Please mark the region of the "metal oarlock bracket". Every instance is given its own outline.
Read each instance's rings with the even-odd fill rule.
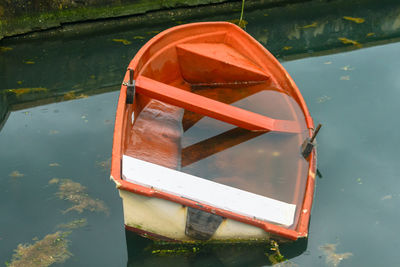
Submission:
[[[319,123],[311,138],[312,139],[308,138],[303,142],[301,149],[301,152],[304,158],[307,158],[310,154],[311,153],[313,148],[314,148],[314,141],[322,125],[320,124]]]
[[[127,85],[126,102],[128,104],[133,104],[135,95],[135,80],[133,79],[134,77],[134,70],[132,69],[128,69],[129,71],[129,81]]]

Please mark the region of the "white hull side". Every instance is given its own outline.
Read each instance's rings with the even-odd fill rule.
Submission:
[[[123,203],[124,217],[125,225],[131,227],[179,241],[198,241],[185,235],[185,230],[187,214],[187,207],[180,204],[162,199],[148,197],[136,194],[123,190],[119,190]],[[260,228],[230,219],[224,219],[210,240],[221,241],[227,240],[234,241],[259,241],[263,240],[267,241],[269,238],[269,234]]]

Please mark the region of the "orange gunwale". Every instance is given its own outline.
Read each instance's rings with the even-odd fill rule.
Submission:
[[[146,64],[150,64],[155,57],[166,51],[166,47],[191,40],[195,40],[201,36],[215,36],[211,38],[228,38],[239,47],[246,47],[244,54],[248,53],[260,68],[270,70],[270,80],[283,88],[291,90],[291,94],[295,99],[303,113],[309,138],[314,130],[314,124],[304,100],[293,80],[273,55],[253,38],[235,25],[225,22],[203,22],[177,26],[164,31],[157,35],[145,44],[138,52],[130,63],[127,69],[131,69],[135,70],[135,79],[146,76]],[[126,104],[126,91],[127,87],[124,82],[121,87],[116,114],[113,142],[111,170],[111,178],[116,182],[118,190],[125,190],[136,194],[163,199],[199,209],[261,228],[267,232],[291,240],[296,240],[302,237],[307,237],[311,210],[314,193],[316,166],[316,153],[315,148],[307,159],[308,163],[308,173],[304,197],[297,225],[292,229],[237,214],[177,196],[155,190],[125,181],[121,176],[121,160],[124,150],[125,129],[129,113],[134,109]],[[129,70],[127,71],[124,77],[125,83],[129,78]],[[138,103],[134,108],[136,113],[141,110]],[[171,44],[171,39],[176,41]]]

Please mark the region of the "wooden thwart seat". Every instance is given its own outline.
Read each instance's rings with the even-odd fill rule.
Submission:
[[[293,121],[273,119],[268,117],[236,107],[195,94],[157,81],[143,76],[138,76],[136,82],[136,92],[158,100],[198,113],[205,115],[224,122],[229,123],[242,128],[253,131],[273,131],[289,133],[301,133],[301,127],[297,121]]]

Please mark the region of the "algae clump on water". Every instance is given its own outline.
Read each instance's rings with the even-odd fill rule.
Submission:
[[[10,263],[6,263],[7,266],[12,267],[28,266],[33,267],[39,266],[42,267],[49,266],[54,263],[61,263],[68,259],[72,254],[68,250],[68,240],[64,238],[69,234],[65,232],[57,232],[55,233],[46,235],[42,240],[38,240],[33,244],[19,244],[13,255]]]
[[[94,212],[103,212],[109,214],[108,208],[102,200],[96,199],[91,198],[86,192],[86,187],[77,182],[75,182],[69,179],[62,179],[54,178],[49,181],[49,184],[59,184],[59,190],[56,194],[60,199],[67,200],[73,203],[73,206],[63,211],[63,213],[67,213],[74,210],[78,212],[78,213],[82,213],[85,209]]]

